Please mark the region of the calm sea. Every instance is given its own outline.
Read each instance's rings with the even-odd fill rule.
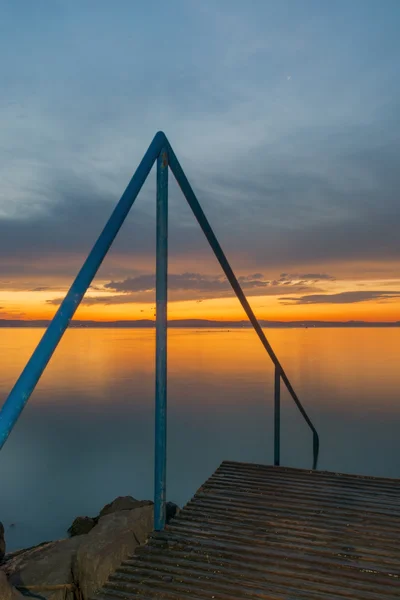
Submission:
[[[13,432],[0,454],[0,520],[4,523],[9,550],[65,536],[68,527],[76,515],[96,515],[102,506],[117,496],[130,494],[140,499],[153,498],[154,330],[124,330],[80,329],[67,332]],[[184,504],[223,459],[271,463],[273,450],[273,371],[270,361],[252,330],[217,331],[171,330],[169,334],[168,499]],[[400,329],[275,329],[266,332],[305,407],[318,429],[321,438],[320,469],[400,478]],[[2,329],[0,340],[0,403],[4,400],[44,331],[36,329]],[[282,413],[282,464],[310,469],[312,462],[312,441],[310,433],[289,396],[284,391]]]

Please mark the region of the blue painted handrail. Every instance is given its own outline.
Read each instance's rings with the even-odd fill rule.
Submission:
[[[319,437],[317,432],[295,392],[284,370],[266,337],[224,253],[216,237],[174,152],[168,142],[168,147],[170,167],[199,224],[211,246],[225,274],[260,340],[275,366],[275,411],[280,404],[280,391],[276,389],[277,379],[277,373],[284,383],[296,405],[313,434],[313,469],[317,468],[319,449]],[[280,418],[275,420],[274,464],[280,465]]]
[[[275,408],[274,431],[274,464],[280,465],[280,382],[283,382],[313,434],[313,469],[317,468],[319,449],[318,433],[297,396],[284,370],[267,339],[214,233],[176,156],[163,132],[158,132],[155,136],[131,180],[45,333],[10,393],[0,412],[0,450],[5,443],[42,374],[123,223],[154,164],[157,160],[157,208],[156,313],[156,384],[155,455],[155,530],[163,529],[165,522],[166,479],[166,421],[167,399],[167,302],[168,170],[169,166],[225,274],[264,347],[275,366],[275,383],[274,404]]]

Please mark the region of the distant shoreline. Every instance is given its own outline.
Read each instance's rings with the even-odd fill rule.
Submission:
[[[269,321],[260,319],[259,322],[262,327],[267,328],[383,328],[400,327],[400,321],[394,322],[340,321],[342,322],[328,321],[292,321],[288,322],[280,321]],[[212,329],[216,328],[223,329],[248,329],[253,327],[249,321],[219,321],[196,319],[187,319],[185,320],[172,320],[167,323],[169,328]],[[92,321],[72,320],[69,326],[71,328],[94,328],[109,329],[113,328],[130,329],[150,329],[155,327],[155,320],[139,320],[109,321],[105,322],[97,321]],[[46,328],[50,322],[49,320],[14,320],[0,319],[0,328]]]

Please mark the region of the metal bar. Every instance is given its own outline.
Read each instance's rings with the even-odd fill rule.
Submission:
[[[319,440],[317,432],[290,383],[288,378],[266,337],[228,261],[205,215],[191,186],[178,160],[169,143],[168,144],[168,151],[170,167],[184,195],[224,272],[261,342],[269,355],[275,366],[279,367],[282,380],[285,384],[300,412],[313,433],[313,469],[317,466],[319,446]]]
[[[123,223],[165,142],[165,135],[159,131],[155,136],[131,180],[76,278],[49,326],[5,402],[0,413],[0,450],[4,444],[21,413],[75,312]]]
[[[319,438],[318,434],[316,430],[313,430],[313,469],[316,470],[318,465],[319,449]]]
[[[280,399],[280,371],[278,366],[275,366],[274,389],[274,465],[279,466],[280,464]]]
[[[164,133],[159,131],[154,138],[120,200],[49,326],[9,395],[0,412],[0,450],[6,441],[67,327],[125,219],[162,148],[166,151],[171,168],[200,226],[207,238],[222,268],[263,345],[274,364],[280,371],[280,375],[300,412],[313,433],[313,468],[316,469],[319,451],[319,438],[316,430],[292,387],[288,378],[267,339],[245,296],[185,175]]]
[[[164,530],[166,518],[166,467],[167,461],[166,456],[167,450],[166,446],[167,438],[167,313],[168,247],[168,155],[167,150],[163,148],[157,160],[157,215],[156,272],[156,368],[155,375],[156,381],[155,404],[155,459],[154,526],[156,531]]]

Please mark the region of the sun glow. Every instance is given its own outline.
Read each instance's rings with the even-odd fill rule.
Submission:
[[[291,300],[282,300],[283,295],[259,295],[249,296],[250,303],[258,318],[262,319],[283,321],[320,320],[341,321],[354,320],[377,321],[396,321],[400,319],[400,283],[395,281],[386,289],[399,292],[399,297],[345,302],[338,302],[337,296],[351,290],[366,292],[370,290],[385,289],[383,285],[376,282],[348,282],[336,282],[328,292],[334,300],[305,303],[298,303],[303,296],[302,293],[284,297]],[[55,303],[65,295],[65,290],[54,290],[50,291],[0,291],[0,318],[7,319],[39,320],[52,318],[58,307]],[[81,320],[109,321],[122,320],[155,319],[155,304],[154,299],[150,302],[126,302],[123,295],[117,296],[108,292],[101,295],[97,292],[96,298],[102,297],[101,302],[87,303],[83,302],[74,317]],[[207,319],[225,321],[246,319],[246,315],[237,299],[230,293],[227,297],[170,301],[168,307],[169,319]],[[95,296],[95,292],[89,292],[87,296],[89,300]]]

